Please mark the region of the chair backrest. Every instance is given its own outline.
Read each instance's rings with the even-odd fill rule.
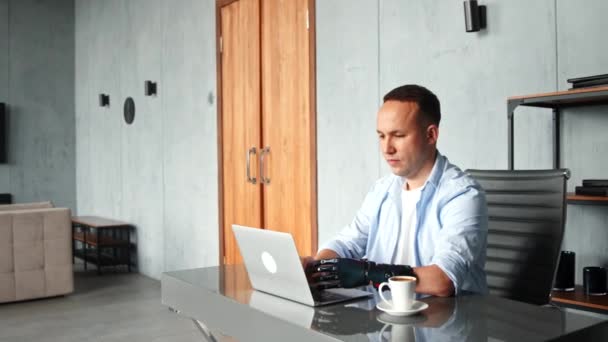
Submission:
[[[550,300],[550,295],[556,271],[564,232],[566,209],[565,197],[566,193],[566,181],[569,177],[569,171],[565,169],[554,169],[550,170],[466,170],[469,174],[477,180],[486,192],[488,211],[488,232],[487,255],[485,270],[490,294],[535,304],[547,304]]]

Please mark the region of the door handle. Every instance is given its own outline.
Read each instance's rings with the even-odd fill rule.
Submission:
[[[246,160],[246,171],[247,181],[253,184],[256,184],[257,181],[256,177],[251,177],[250,172],[250,158],[251,154],[255,154],[258,152],[257,151],[256,147],[252,147],[247,151]]]
[[[263,184],[270,184],[270,178],[268,178],[264,177],[264,156],[269,153],[270,153],[270,147],[268,146],[264,148],[263,148],[260,153],[260,182]]]

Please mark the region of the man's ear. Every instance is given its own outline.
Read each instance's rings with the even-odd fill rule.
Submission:
[[[427,142],[430,144],[436,144],[438,137],[439,132],[438,131],[438,126],[434,124],[432,124],[427,127],[426,134]]]

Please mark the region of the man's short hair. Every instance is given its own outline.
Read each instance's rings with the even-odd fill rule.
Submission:
[[[419,112],[419,119],[421,124],[424,125],[434,124],[438,126],[441,118],[440,107],[440,103],[436,95],[426,88],[418,85],[403,85],[392,90],[384,96],[383,101],[386,102],[391,100],[403,102],[414,102],[418,104]]]

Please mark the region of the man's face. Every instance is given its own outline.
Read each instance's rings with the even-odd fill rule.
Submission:
[[[408,178],[415,178],[428,159],[434,156],[437,128],[435,125],[424,127],[418,122],[418,105],[414,102],[404,102],[389,100],[383,104],[378,113],[377,118],[377,131],[380,143],[381,150],[385,159],[395,175]]]

